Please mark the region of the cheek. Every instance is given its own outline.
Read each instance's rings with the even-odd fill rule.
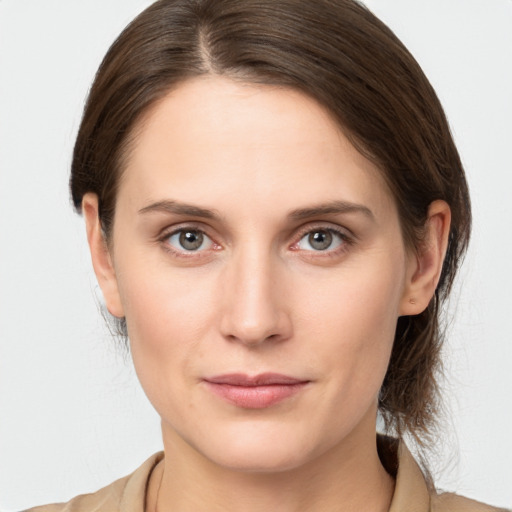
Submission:
[[[360,390],[373,388],[377,394],[387,369],[393,343],[404,279],[404,268],[401,262],[400,252],[388,257],[368,258],[340,268],[322,280],[312,290],[311,283],[304,281],[299,288],[298,296],[304,298],[297,321],[303,331],[308,332],[310,339],[316,340],[315,357],[322,358],[331,368],[331,373],[338,381],[344,381],[338,388],[346,390],[348,385],[354,392],[354,396],[360,397]]]
[[[159,267],[155,265],[151,271],[138,272],[126,279],[120,279],[120,292],[124,307],[132,355],[136,371],[147,394],[152,395],[152,388],[158,393],[167,388],[169,379],[173,380],[177,386],[181,385],[180,376],[191,374],[190,368],[203,357],[201,340],[206,337],[216,315],[215,302],[212,298],[214,285],[205,278],[191,275],[190,270],[178,271]]]
[[[371,254],[364,258],[356,259],[336,269],[331,269],[323,274],[317,274],[313,277],[305,274],[296,279],[294,294],[302,303],[300,316],[307,319],[307,323],[315,323],[319,326],[330,327],[342,336],[346,332],[374,332],[377,337],[380,333],[378,326],[385,332],[393,330],[397,319],[404,283],[404,259],[400,252],[394,253],[390,251],[389,254],[382,254],[373,258]]]
[[[194,269],[174,269],[161,263],[151,265],[145,270],[138,270],[130,275],[126,274],[119,279],[119,286],[121,298],[126,312],[127,321],[131,336],[138,339],[140,334],[148,334],[153,333],[157,335],[172,332],[180,332],[185,335],[193,335],[195,330],[201,330],[205,318],[214,313],[212,309],[214,305],[211,299],[213,283],[209,282],[208,274]],[[142,267],[136,264],[129,267],[139,269]],[[151,343],[153,336],[151,336],[144,342]]]

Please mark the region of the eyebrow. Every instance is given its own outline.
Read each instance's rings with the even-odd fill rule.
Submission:
[[[156,213],[160,212],[165,213],[170,213],[179,215],[199,217],[207,219],[218,219],[221,217],[213,210],[207,209],[192,205],[172,200],[162,200],[151,204],[139,210],[139,214]]]
[[[317,205],[310,207],[293,210],[289,215],[289,217],[295,220],[303,220],[320,215],[356,213],[360,213],[374,221],[375,217],[372,211],[366,206],[359,204],[350,202],[337,200],[322,204]]]
[[[288,214],[288,218],[296,221],[310,218],[322,215],[326,215],[354,213],[361,213],[372,220],[376,220],[373,213],[367,206],[345,201],[338,200],[316,205],[310,207],[297,209],[292,211]],[[187,216],[191,216],[203,218],[211,220],[220,220],[220,215],[214,210],[208,209],[172,200],[162,200],[151,204],[139,210],[139,214],[156,213],[161,212]]]

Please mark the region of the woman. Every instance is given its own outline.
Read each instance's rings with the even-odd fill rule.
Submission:
[[[492,510],[454,495],[437,495],[400,440],[407,432],[421,444],[429,441],[437,404],[436,376],[440,344],[438,310],[449,291],[470,232],[469,200],[463,171],[439,102],[417,64],[390,31],[355,2],[181,2],[159,1],[137,18],[110,49],[93,85],[75,147],[71,185],[75,207],[84,214],[93,264],[108,310],[128,333],[135,367],[146,394],[161,417],[165,454],[153,457],[133,475],[93,495],[76,499],[56,510],[284,510]],[[398,440],[374,436],[377,410]]]

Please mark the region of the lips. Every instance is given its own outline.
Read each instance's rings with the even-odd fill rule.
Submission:
[[[209,377],[203,380],[206,386],[213,394],[238,407],[249,409],[263,409],[279,403],[299,393],[308,385],[310,381],[275,373],[267,373],[251,376],[238,373]]]

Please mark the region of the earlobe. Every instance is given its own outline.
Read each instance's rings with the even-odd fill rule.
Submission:
[[[119,318],[125,316],[120,298],[116,274],[112,261],[109,249],[103,233],[98,213],[98,199],[96,194],[88,193],[84,195],[82,202],[82,211],[85,219],[87,236],[93,267],[108,310],[111,314]]]
[[[447,248],[451,219],[451,213],[449,205],[445,201],[437,200],[430,204],[424,239],[417,251],[411,255],[407,270],[406,281],[400,309],[401,316],[420,314],[426,309],[435,292],[440,277]]]

